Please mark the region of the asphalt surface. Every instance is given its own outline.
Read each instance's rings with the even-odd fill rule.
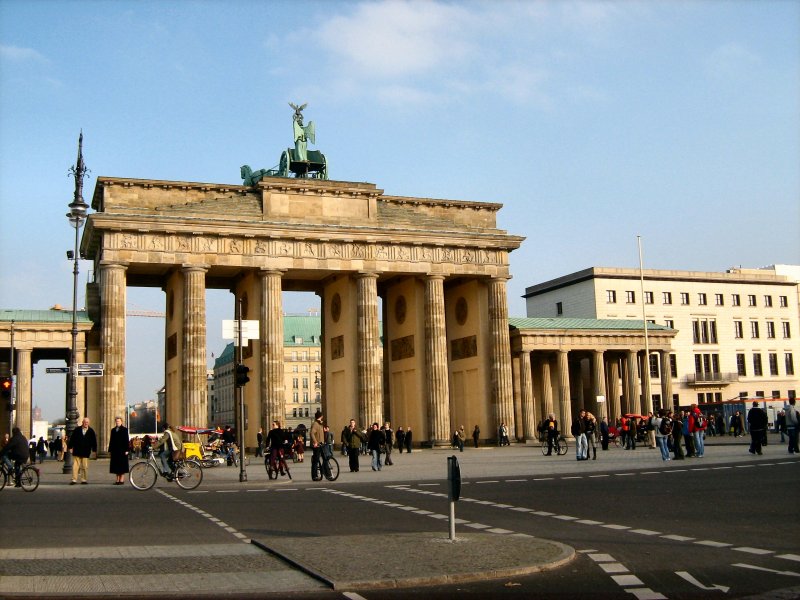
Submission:
[[[106,461],[92,461],[89,486],[69,486],[56,461],[43,464],[41,489],[31,494],[8,488],[0,494],[0,514],[9,540],[0,553],[0,596],[49,596],[88,597],[177,595],[182,596],[280,593],[294,597],[326,597],[334,590],[370,590],[370,597],[394,597],[392,588],[444,597],[457,591],[488,595],[515,595],[525,591],[544,598],[559,594],[557,588],[542,586],[542,580],[559,581],[600,597],[697,597],[688,592],[672,592],[674,569],[652,569],[653,553],[647,532],[622,537],[617,529],[581,528],[580,522],[600,523],[635,493],[637,499],[624,526],[628,530],[649,532],[655,510],[664,537],[664,512],[679,538],[694,532],[681,529],[681,514],[693,505],[692,494],[704,493],[718,501],[723,493],[726,508],[737,521],[753,513],[747,489],[736,495],[737,479],[724,486],[724,473],[750,473],[740,468],[753,467],[753,485],[779,490],[787,468],[796,476],[799,462],[772,443],[761,458],[748,455],[744,439],[708,440],[706,458],[663,463],[655,450],[599,452],[598,461],[575,461],[573,454],[544,458],[536,447],[417,451],[393,457],[395,465],[372,473],[364,456],[360,473],[343,472],[337,482],[311,483],[309,463],[292,464],[294,480],[268,481],[262,464],[252,461],[244,483],[234,467],[209,468],[199,489],[188,493],[162,480],[148,493],[110,484]],[[456,503],[456,540],[449,540],[445,457],[455,454],[460,459],[464,483],[462,500]],[[623,585],[597,575],[613,564],[592,547],[613,548],[633,574],[645,573],[660,591],[639,584]],[[705,547],[692,561],[712,582],[727,550]],[[798,526],[776,541],[772,555],[790,555],[798,549]],[[577,569],[596,571],[583,588],[569,575]],[[574,526],[569,544],[560,543],[565,523]],[[674,552],[686,553],[686,544],[676,538]],[[545,577],[534,575],[543,568],[551,571]]]

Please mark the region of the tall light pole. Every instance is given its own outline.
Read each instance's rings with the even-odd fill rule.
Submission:
[[[79,243],[80,231],[87,217],[88,206],[84,201],[82,193],[83,189],[83,180],[87,175],[88,170],[83,162],[82,149],[82,131],[79,136],[78,156],[76,165],[70,168],[69,172],[74,177],[75,187],[73,200],[68,206],[70,210],[66,215],[70,223],[75,230],[74,251],[67,251],[67,257],[73,261],[73,297],[72,312],[71,349],[68,380],[68,390],[65,420],[65,438],[63,443],[67,446],[72,433],[76,427],[78,418],[77,401],[77,339],[78,335],[77,318],[77,306],[79,270]],[[63,474],[71,474],[73,470],[73,462],[71,453],[64,451]]]

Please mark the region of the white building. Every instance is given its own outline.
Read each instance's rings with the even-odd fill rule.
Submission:
[[[594,267],[529,287],[525,292],[527,317],[572,317],[603,319],[642,319],[678,330],[672,346],[676,384],[673,389],[682,407],[694,402],[704,403],[753,398],[794,398],[800,385],[796,362],[800,357],[800,266],[779,265],[761,269],[731,269],[723,273],[661,270],[645,270],[643,291],[638,269]],[[651,353],[650,360],[654,373],[659,373],[659,355]]]

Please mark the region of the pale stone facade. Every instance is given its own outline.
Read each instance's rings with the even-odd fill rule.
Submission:
[[[677,378],[673,387],[680,404],[723,402],[741,398],[770,397],[787,398],[795,395],[800,387],[797,361],[800,357],[800,315],[797,280],[777,273],[775,269],[732,269],[724,273],[712,272],[645,270],[643,300],[638,269],[592,268],[526,288],[527,315],[559,318],[582,317],[602,319],[642,319],[642,299],[647,320],[677,329],[673,347],[677,363]]]
[[[508,352],[508,319],[505,296],[509,254],[524,240],[496,228],[498,204],[388,196],[371,184],[266,177],[256,187],[99,177],[81,246],[82,255],[93,260],[100,277],[94,289],[101,299],[100,347],[110,383],[103,385],[97,403],[101,431],[124,397],[124,287],[151,286],[165,289],[166,321],[166,411],[168,421],[203,426],[208,414],[205,375],[205,288],[231,289],[242,302],[244,319],[261,321],[260,340],[251,344],[243,360],[251,370],[251,383],[243,389],[248,415],[260,415],[261,425],[283,416],[285,395],[281,290],[315,291],[322,299],[322,399],[328,423],[339,424],[354,416],[363,425],[388,418],[414,428],[416,441],[448,444],[454,419],[514,425],[513,389]],[[378,296],[384,298],[384,348],[378,330]],[[257,427],[248,428],[246,445],[253,446]]]

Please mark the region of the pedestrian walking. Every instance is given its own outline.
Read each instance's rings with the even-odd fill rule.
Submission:
[[[768,424],[768,417],[765,411],[758,406],[758,401],[752,402],[752,408],[748,411],[747,420],[749,426],[751,438],[751,442],[748,453],[762,455],[762,442],[765,435]]]
[[[94,431],[90,426],[90,419],[85,417],[81,421],[81,427],[75,429],[72,434],[69,441],[68,448],[72,455],[75,463],[70,484],[75,485],[79,476],[81,479],[81,484],[88,484],[89,459],[93,453],[96,454],[98,448],[96,435]]]
[[[548,450],[546,454],[548,456],[552,455],[553,448],[556,445],[559,433],[558,422],[555,418],[554,414],[550,413],[547,420],[544,425],[546,433],[548,446]]]
[[[310,429],[310,439],[312,448],[311,471],[312,481],[319,481],[323,479],[322,468],[322,462],[325,439],[325,433],[322,421],[323,417],[323,413],[319,410],[315,412],[314,419]]]
[[[408,426],[406,431],[405,438],[405,445],[407,453],[411,454],[413,437],[412,434],[412,430],[410,426]]]
[[[602,450],[607,451],[609,447],[610,439],[610,432],[607,418],[603,417],[600,424],[600,436],[601,446]]]
[[[346,436],[347,440],[349,464],[350,472],[359,472],[359,451],[364,437],[362,433],[358,428],[354,419],[351,419],[348,428]]]
[[[379,427],[379,425],[376,421],[372,426],[368,436],[367,446],[372,458],[372,471],[381,471],[382,466],[381,455],[385,450],[385,445],[386,443],[385,436]]]
[[[36,446],[36,450],[39,464],[43,463],[44,460],[47,454],[47,450],[48,448],[47,443],[42,436],[40,436]]]
[[[704,441],[705,431],[707,427],[707,420],[696,404],[692,404],[689,425],[694,444],[695,454],[697,458],[702,458],[704,455]]]
[[[667,461],[671,460],[668,447],[668,439],[672,431],[672,422],[670,416],[670,411],[660,411],[658,417],[653,418],[654,434],[657,445],[661,453],[662,460]]]
[[[386,440],[385,445],[385,449],[386,457],[384,461],[384,465],[393,465],[391,458],[393,447],[393,430],[391,429],[390,422],[386,421],[382,429]]]
[[[476,424],[472,433],[472,436],[475,448],[478,448],[479,444],[480,432],[479,426],[477,425]]]
[[[587,443],[587,451],[591,449],[592,460],[596,460],[597,456],[597,422],[595,416],[587,411],[585,417],[585,432]]]
[[[576,443],[576,460],[581,461],[587,459],[587,442],[585,430],[585,423],[584,419],[585,415],[585,410],[580,410],[577,416],[573,421],[571,425],[571,433],[575,439]]]
[[[257,445],[255,453],[255,457],[263,457],[263,445],[264,439],[263,428],[259,427],[257,434]]]
[[[786,431],[788,439],[788,453],[800,453],[800,449],[798,449],[798,434],[800,427],[800,415],[795,407],[796,402],[795,398],[789,398],[789,404],[785,409],[785,413]]]
[[[405,439],[405,432],[402,426],[399,426],[396,434],[398,450],[401,455],[404,449]]]
[[[110,457],[109,472],[117,476],[114,485],[124,485],[124,475],[129,472],[129,454],[130,442],[128,430],[124,425],[121,417],[115,417],[115,427],[111,430],[109,438],[108,449]]]

